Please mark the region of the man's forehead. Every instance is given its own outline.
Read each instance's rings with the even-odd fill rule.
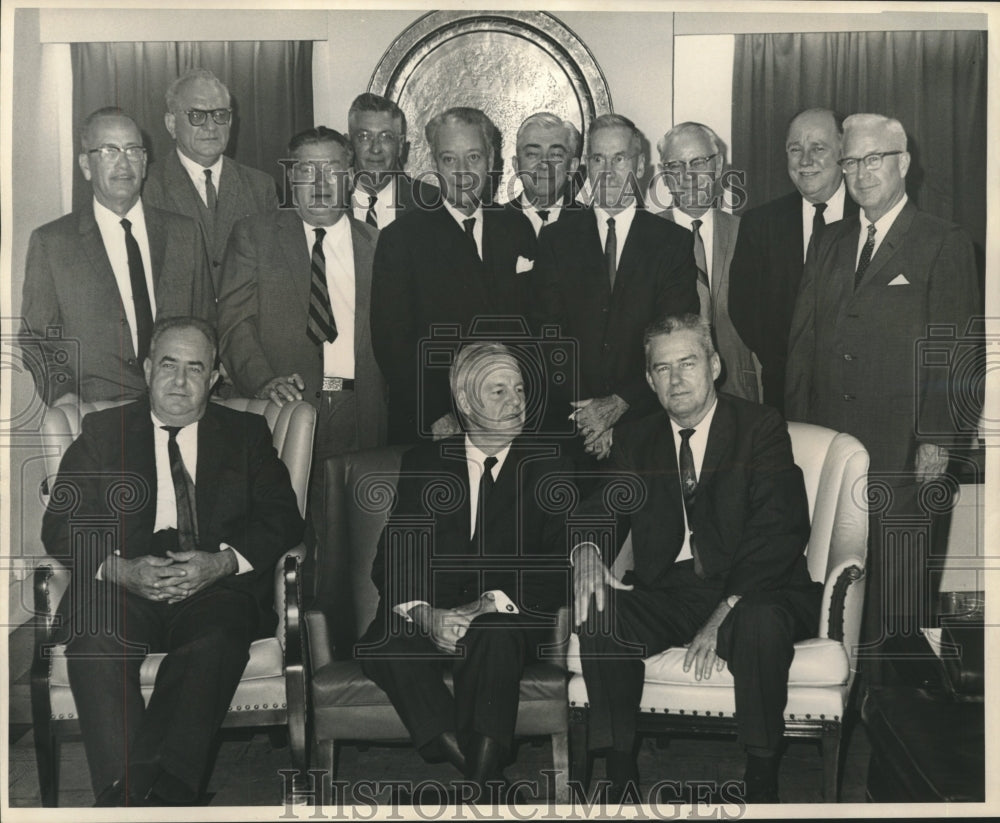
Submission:
[[[666,142],[662,158],[667,161],[679,159],[687,159],[691,157],[704,156],[714,153],[714,148],[707,136],[698,132],[691,131],[670,137]]]
[[[112,135],[117,136],[125,135],[132,138],[132,142],[141,142],[141,135],[138,128],[133,121],[126,117],[118,115],[107,115],[97,119],[92,123],[90,131],[97,142],[104,142],[104,138]]]
[[[387,128],[398,130],[401,125],[401,119],[388,112],[368,111],[363,111],[359,112],[354,112],[349,118],[349,127],[353,129],[373,128],[374,127],[380,129]]]
[[[839,137],[835,120],[832,115],[824,113],[816,113],[801,116],[792,122],[787,137],[787,142],[796,142],[808,137],[813,140],[820,139],[830,142],[836,142]]]
[[[523,131],[517,145],[519,149],[531,145],[561,145],[568,148],[570,141],[569,129],[561,126],[547,126],[531,125]]]
[[[325,141],[320,143],[306,144],[297,148],[292,154],[297,161],[316,164],[341,164],[346,160],[347,154],[345,147],[331,141]]]
[[[221,85],[206,79],[196,79],[181,86],[178,92],[178,98],[188,104],[199,100],[220,99],[225,103],[228,99],[228,92]]]

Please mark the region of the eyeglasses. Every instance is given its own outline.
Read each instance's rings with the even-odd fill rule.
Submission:
[[[376,142],[381,145],[391,145],[395,144],[399,141],[399,137],[396,133],[386,130],[376,133],[363,129],[352,133],[354,139],[361,143],[369,143]]]
[[[301,161],[295,163],[291,168],[291,181],[295,184],[305,184],[314,183],[321,179],[327,182],[333,182],[341,179],[346,180],[349,174],[346,168],[338,168],[328,163],[320,165],[311,162]]]
[[[887,156],[899,155],[905,152],[899,150],[893,151],[870,153],[862,158],[850,157],[844,157],[838,161],[844,172],[849,174],[856,171],[859,163],[863,162],[866,169],[872,171],[878,170],[883,164],[883,158]]]
[[[110,164],[115,164],[123,153],[128,161],[135,163],[139,162],[146,156],[146,148],[134,145],[125,147],[109,144],[105,144],[93,149],[88,150],[88,154],[98,154],[101,161]]]
[[[588,164],[592,166],[604,166],[610,164],[613,168],[618,169],[624,168],[630,160],[637,156],[635,153],[617,153],[609,157],[601,154],[590,154],[587,156]]]
[[[215,124],[220,125],[228,125],[231,120],[232,108],[221,108],[212,110],[193,109],[189,109],[184,112],[186,114],[190,124],[196,127],[204,125],[210,115]]]
[[[717,152],[707,156],[692,158],[687,161],[676,160],[661,164],[661,168],[666,172],[675,175],[680,175],[687,171],[703,172],[711,170],[713,160],[719,156]]]

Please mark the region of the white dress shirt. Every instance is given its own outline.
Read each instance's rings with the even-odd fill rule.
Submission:
[[[210,167],[206,167],[192,160],[178,150],[177,154],[182,166],[189,176],[196,188],[204,204],[208,206],[205,170],[209,169],[212,173],[212,180],[218,196],[220,181],[223,165],[223,155],[220,155],[216,162]]]
[[[594,208],[600,240],[601,248],[605,249],[608,230],[607,220],[614,216],[617,249],[616,260],[616,270],[617,270],[633,219],[636,213],[636,205],[634,202],[616,215],[611,215],[598,206]]]
[[[696,219],[702,220],[699,232],[704,246],[706,273],[711,286],[713,257],[714,219],[714,209],[709,209],[703,214],[696,218],[689,215],[677,207],[672,207],[671,212],[674,222],[693,233],[692,221]]]
[[[465,453],[467,468],[470,499],[470,541],[474,535],[478,511],[479,488],[488,455],[472,443],[467,434],[465,440]],[[503,590],[491,590],[485,594],[492,595],[498,611],[514,614],[520,613],[517,606]],[[490,472],[496,481],[511,448],[509,444],[494,455],[497,461]],[[410,622],[409,611],[417,605],[429,605],[424,601],[410,601],[393,607],[395,611]]]
[[[337,329],[337,338],[332,342],[323,342],[324,377],[355,378],[355,271],[353,245],[350,222],[345,213],[333,226],[324,227],[323,249],[325,261],[326,284]],[[310,258],[316,237],[316,227],[302,221]]]
[[[133,299],[124,228],[121,224],[122,218],[98,202],[95,197],[93,203],[94,215],[113,271],[129,327],[134,351],[138,352],[138,342],[135,310]],[[137,242],[141,254],[152,316],[156,319],[156,304],[149,244],[141,198],[124,216],[131,222],[131,231]]]
[[[837,190],[826,202],[826,207],[822,216],[825,224],[828,225],[843,218],[846,193],[845,184],[842,180]],[[805,259],[811,237],[815,212],[814,204],[803,197],[802,202],[803,259]]]
[[[874,223],[876,230],[874,248],[872,254],[873,258],[899,214],[907,202],[908,198],[905,192],[900,201]],[[863,208],[859,214],[861,226],[855,261],[855,270],[860,259],[860,255],[867,240],[868,226],[873,224],[865,215]]]
[[[537,237],[544,226],[550,225],[558,220],[562,207],[562,198],[557,203],[557,204],[544,210],[548,212],[547,219],[543,221],[536,207],[527,200],[526,196],[522,194],[520,200],[523,212],[527,217],[533,228]]]
[[[382,230],[396,219],[397,211],[396,205],[397,199],[396,182],[394,177],[378,191],[373,193],[376,198],[375,207],[375,216],[378,230]],[[358,185],[352,192],[351,204],[353,216],[361,222],[366,222],[369,206],[369,198],[372,193]]]
[[[464,221],[470,218],[475,218],[475,222],[473,226],[473,234],[480,259],[483,259],[483,210],[481,206],[477,208],[473,214],[468,216],[457,210],[446,198],[441,198],[444,206],[450,215],[455,219],[464,234],[465,228]]]
[[[717,399],[703,419],[694,428],[694,432],[689,439],[696,475],[700,483],[702,466],[707,446],[707,439],[717,406]],[[693,558],[690,545],[691,533],[687,518],[687,512],[682,500],[682,509],[685,521],[685,539],[681,550],[675,562]],[[677,458],[679,472],[679,457],[682,440],[679,432],[686,427],[681,426],[672,419],[669,420],[673,432],[675,445],[675,454]]]

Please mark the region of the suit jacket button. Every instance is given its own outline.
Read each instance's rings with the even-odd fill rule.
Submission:
[[[134,366],[138,363],[137,362],[135,358],[129,358],[126,363],[130,366]]]
[[[316,393],[315,391],[315,396],[317,399],[321,398],[321,393],[322,392],[318,391]]]
[[[212,262],[213,267],[219,267],[221,264],[221,262],[216,260]]]
[[[849,362],[854,360],[855,359],[853,355],[849,353],[845,353],[843,356],[844,360]]]
[[[852,401],[856,399],[856,396],[852,394],[844,394],[842,398],[846,401]]]

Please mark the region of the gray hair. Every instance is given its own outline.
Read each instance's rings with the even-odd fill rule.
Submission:
[[[476,127],[481,133],[484,148],[488,154],[494,150],[494,139],[497,132],[496,127],[485,113],[478,109],[467,107],[453,107],[433,117],[425,126],[425,137],[433,153],[436,153],[436,141],[439,130],[444,125],[458,123]]]
[[[649,357],[652,340],[657,337],[668,335],[678,331],[686,330],[695,332],[698,336],[708,358],[717,353],[712,337],[711,324],[699,314],[687,313],[682,315],[667,315],[656,320],[647,327],[644,333],[644,347],[647,370],[649,366]]]
[[[604,128],[623,128],[631,133],[630,146],[632,151],[637,153],[642,151],[642,133],[628,117],[616,114],[605,114],[595,118],[590,125],[588,133],[588,141],[592,141],[594,133]]]
[[[464,345],[459,351],[449,370],[449,379],[452,395],[457,398],[459,389],[466,389],[469,384],[468,373],[481,370],[486,363],[497,358],[506,358],[517,364],[516,357],[506,345],[498,342],[475,342]]]
[[[900,121],[880,114],[864,113],[852,114],[845,119],[843,125],[845,134],[854,129],[881,129],[888,137],[893,150],[907,151],[907,138],[905,130]]]
[[[225,92],[227,100],[227,106],[230,99],[230,94],[226,85],[210,70],[202,68],[194,68],[185,72],[174,80],[167,89],[165,96],[167,112],[178,113],[179,99],[183,87],[200,80],[214,84]]]
[[[711,128],[701,123],[692,121],[686,121],[671,128],[657,143],[657,149],[662,161],[666,147],[670,140],[678,138],[686,134],[694,133],[704,137],[713,145],[714,152],[722,157],[724,162],[727,157],[727,146]]]
[[[406,130],[406,120],[405,115],[397,103],[382,96],[368,92],[356,96],[349,109],[348,118],[349,129],[353,127],[357,115],[361,113],[380,113],[389,114],[398,125],[400,134],[405,136]]]
[[[550,112],[536,112],[527,117],[520,126],[517,132],[515,145],[520,146],[523,132],[529,127],[536,126],[543,128],[561,128],[566,131],[568,138],[567,148],[572,156],[578,156],[581,144],[581,136],[579,130],[571,121],[565,120]]]
[[[107,106],[96,110],[87,116],[81,128],[80,135],[81,146],[85,151],[95,147],[92,144],[94,125],[101,119],[119,118],[128,120],[139,131],[141,140],[141,132],[134,118],[119,108],[114,106]]]
[[[162,335],[171,330],[184,329],[195,329],[202,334],[210,345],[212,350],[211,365],[214,365],[218,352],[218,341],[215,328],[208,322],[200,318],[192,316],[169,316],[164,318],[158,318],[155,322],[152,330],[149,351],[151,356],[156,347],[158,341]]]

